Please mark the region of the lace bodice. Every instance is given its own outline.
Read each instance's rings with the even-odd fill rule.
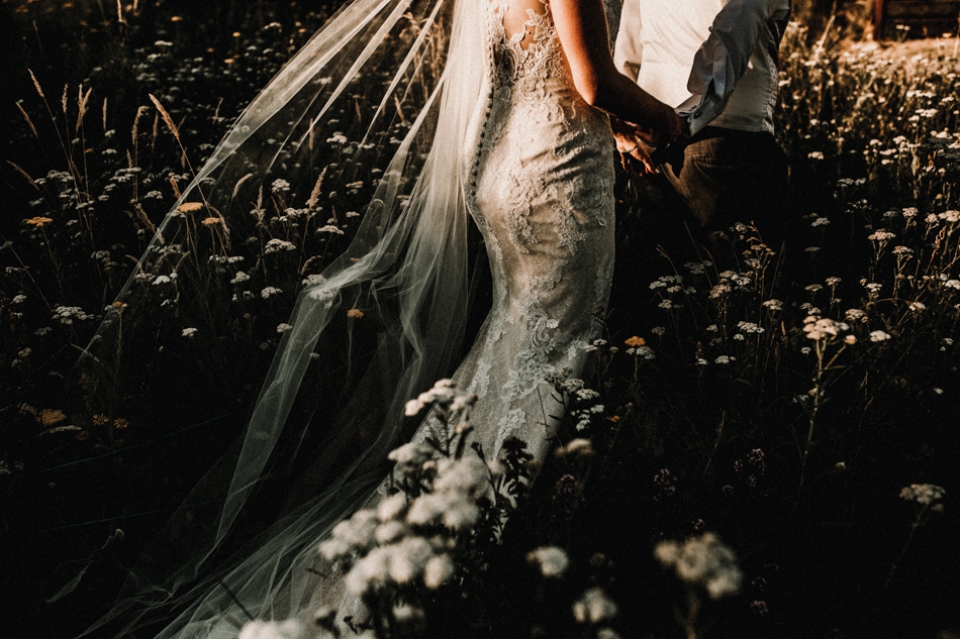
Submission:
[[[542,5],[543,13],[530,8],[525,9],[526,19],[521,22],[522,29],[510,35],[505,25],[510,0],[487,0],[487,33],[490,40],[494,63],[497,69],[496,78],[500,86],[513,86],[519,89],[519,95],[529,100],[544,97],[549,79],[558,79],[564,76],[563,55],[549,8],[549,1],[533,0]]]

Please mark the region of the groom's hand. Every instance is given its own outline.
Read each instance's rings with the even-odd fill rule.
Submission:
[[[653,149],[662,149],[666,147],[683,135],[683,122],[674,110],[666,106],[668,126],[664,129],[653,129],[632,125],[633,129],[633,133],[649,147]]]

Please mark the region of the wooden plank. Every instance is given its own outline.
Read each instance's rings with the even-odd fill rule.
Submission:
[[[960,12],[960,2],[911,2],[887,0],[884,5],[886,19],[907,18],[952,18],[956,19]]]
[[[960,23],[960,0],[873,0],[875,32],[880,37],[902,38],[904,34],[896,29],[897,25],[910,26],[909,37],[938,37],[945,33],[956,34]]]

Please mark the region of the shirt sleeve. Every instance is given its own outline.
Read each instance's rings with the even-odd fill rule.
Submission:
[[[711,33],[695,55],[687,86],[693,96],[677,108],[678,112],[689,121],[691,134],[698,132],[723,111],[727,101],[745,72],[767,24],[779,11],[789,11],[789,4],[779,0],[729,0],[717,15],[711,27]]]
[[[635,81],[637,80],[642,60],[642,44],[640,39],[641,23],[641,11],[640,4],[642,0],[624,0],[614,52],[614,62],[618,71]]]

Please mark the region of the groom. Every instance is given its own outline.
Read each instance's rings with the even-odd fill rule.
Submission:
[[[649,156],[643,146],[637,147],[630,137],[618,133],[618,148],[638,161],[639,172],[646,175],[643,187],[654,200],[674,203],[668,207],[685,218],[690,235],[716,259],[731,256],[729,245],[721,235],[737,222],[755,223],[765,243],[775,249],[779,248],[788,214],[783,205],[786,188],[786,162],[774,139],[773,110],[778,97],[778,46],[791,11],[790,0],[624,0],[614,59],[618,69],[659,100],[676,107],[687,124],[687,136]],[[656,163],[659,175],[649,170]]]

